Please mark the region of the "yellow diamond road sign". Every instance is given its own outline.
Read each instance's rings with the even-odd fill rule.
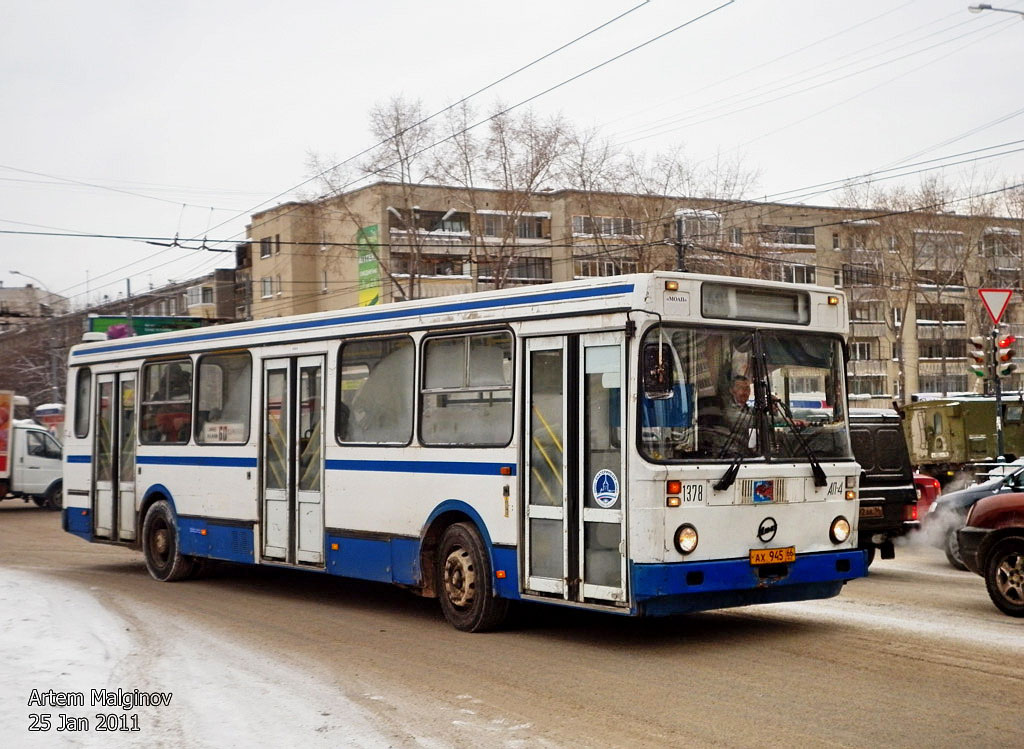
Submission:
[[[979,289],[979,294],[993,323],[997,325],[1006,308],[1013,293],[1011,289]]]

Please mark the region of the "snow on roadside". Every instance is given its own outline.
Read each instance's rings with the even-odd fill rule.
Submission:
[[[0,747],[70,746],[79,747],[146,745],[183,747],[277,745],[384,747],[395,743],[380,731],[372,713],[357,705],[334,687],[278,661],[272,654],[256,653],[194,627],[187,620],[163,615],[157,621],[141,609],[118,615],[85,591],[47,576],[0,568]],[[90,704],[93,690],[172,693],[170,705],[123,708]],[[28,706],[31,690],[84,693],[84,707]],[[131,727],[137,717],[139,732],[99,732],[96,713],[117,714],[121,727]],[[89,720],[89,730],[76,733],[56,731],[62,715]],[[29,732],[30,715],[51,714],[52,726],[49,731]]]

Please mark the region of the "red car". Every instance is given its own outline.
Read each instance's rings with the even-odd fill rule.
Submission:
[[[913,477],[918,496],[918,518],[924,518],[926,515],[930,506],[939,495],[941,488],[939,481],[931,476],[919,473],[914,473]]]
[[[1004,493],[982,498],[973,505],[968,515],[966,525],[957,532],[961,558],[968,569],[984,577],[990,597],[995,605],[1007,615],[1024,618],[1024,493]]]

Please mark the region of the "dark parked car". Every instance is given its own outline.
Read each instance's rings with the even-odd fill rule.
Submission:
[[[884,560],[894,558],[893,539],[917,527],[917,495],[900,417],[893,410],[850,409],[850,430],[853,452],[862,470],[860,483],[859,546],[868,551],[868,564],[872,563],[877,549]]]
[[[1010,616],[1024,617],[1024,493],[1008,493],[986,497],[975,503],[968,514],[967,525],[959,530],[958,537],[961,557],[968,569],[984,577],[990,598],[999,609]]]
[[[972,506],[981,499],[996,494],[1024,491],[1024,466],[1017,464],[1008,464],[991,470],[987,478],[982,482],[958,491],[943,494],[932,504],[923,520],[923,528],[932,544],[943,549],[950,564],[958,569],[967,569],[960,555],[957,531],[964,526],[968,514]]]

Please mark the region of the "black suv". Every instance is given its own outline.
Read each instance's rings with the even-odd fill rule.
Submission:
[[[868,565],[873,561],[876,549],[880,550],[882,559],[894,558],[893,539],[917,527],[917,494],[900,416],[893,410],[854,409],[850,409],[850,429],[853,452],[862,469],[860,487],[859,546],[868,551]]]

